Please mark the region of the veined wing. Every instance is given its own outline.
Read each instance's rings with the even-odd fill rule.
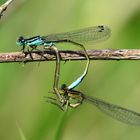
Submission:
[[[110,116],[115,119],[128,124],[136,125],[140,125],[140,114],[131,110],[118,106],[117,105],[111,104],[102,100],[98,99],[94,97],[85,96],[85,101],[86,101],[94,105],[106,114]]]
[[[90,27],[82,29],[76,31],[61,33],[55,34],[51,34],[47,36],[45,36],[41,37],[47,41],[53,42],[57,42],[62,40],[68,40],[81,44],[94,44],[98,42],[103,41],[109,38],[111,34],[111,29],[110,31],[109,27],[105,26],[92,26],[94,27]]]

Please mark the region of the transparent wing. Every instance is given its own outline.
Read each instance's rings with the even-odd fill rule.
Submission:
[[[47,41],[54,42],[56,42],[60,40],[68,40],[81,44],[93,44],[98,42],[103,41],[109,38],[111,34],[111,32],[109,28],[110,27],[104,26],[92,26],[94,27],[90,27],[75,31],[71,32],[60,33],[56,34],[51,34],[47,36],[45,36],[41,37]]]
[[[106,102],[102,100],[98,99],[94,97],[85,96],[85,101],[86,101],[94,105],[106,114],[117,120],[121,121],[128,124],[136,125],[140,125],[140,114],[131,110],[125,108],[112,104]]]

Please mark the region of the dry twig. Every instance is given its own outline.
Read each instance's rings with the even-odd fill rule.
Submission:
[[[12,0],[7,0],[4,4],[0,6],[0,18],[1,18],[4,12],[5,10],[6,12],[7,7],[14,1]]]
[[[106,50],[87,50],[88,54],[90,58],[90,60],[140,60],[140,49],[126,49],[116,50],[108,49]],[[17,62],[27,62],[44,61],[53,61],[56,59],[55,54],[55,53],[51,51],[48,51],[40,52],[35,51],[31,53],[31,55],[26,52],[27,53],[18,52],[4,53],[0,53],[0,63]],[[62,61],[73,60],[84,60],[86,59],[83,51],[76,51],[66,50],[64,51],[59,51],[61,58]]]

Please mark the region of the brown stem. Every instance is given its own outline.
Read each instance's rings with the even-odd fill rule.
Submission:
[[[7,7],[14,1],[12,0],[7,0],[4,4],[0,6],[0,19],[3,14],[5,10],[6,12]]]
[[[87,52],[90,58],[90,60],[140,60],[140,49],[123,49],[117,50],[107,49],[105,50],[87,50]],[[26,51],[25,53],[19,52],[1,53],[0,54],[0,63],[17,62],[27,62],[44,61],[52,61],[56,60],[55,54],[53,51],[49,51],[39,52],[35,51],[30,54],[29,55]],[[76,51],[66,50],[64,51],[59,51],[60,55],[62,61],[73,60],[86,60],[84,53],[84,51]]]

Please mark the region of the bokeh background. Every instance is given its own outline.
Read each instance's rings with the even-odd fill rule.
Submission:
[[[55,62],[41,62],[38,67],[38,63],[27,63],[24,67],[22,63],[14,63],[0,64],[0,140],[82,140],[140,140],[140,127],[132,126],[116,121],[100,112],[97,108],[87,104],[82,104],[78,109],[70,109],[66,114],[53,105],[46,103],[43,96],[50,95],[47,91],[52,91],[53,81],[54,76]],[[137,49],[140,47],[140,0],[74,0],[41,0],[37,1],[33,0],[15,0],[11,5],[0,21],[0,52],[13,52],[18,51],[22,48],[16,45],[16,39],[21,35],[28,37],[36,35],[46,35],[52,33],[64,32],[96,25],[108,25],[112,31],[112,37],[105,42],[92,46],[86,46],[87,49],[104,49],[108,48],[117,49],[128,49],[126,48]],[[140,112],[140,61],[98,61],[91,61],[89,72],[85,79],[77,89],[89,95],[97,97],[118,105]],[[69,84],[79,76],[83,71],[86,63],[85,61],[73,62],[72,61],[65,64],[61,61],[61,72],[60,85],[63,83]],[[74,45],[68,49],[77,49]],[[67,45],[62,48],[67,48],[70,46]],[[5,0],[1,0],[1,5]]]

